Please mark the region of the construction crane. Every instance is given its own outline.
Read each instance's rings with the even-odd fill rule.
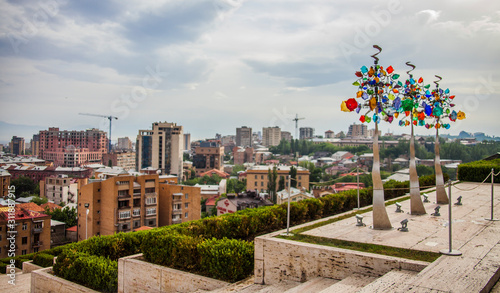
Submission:
[[[79,115],[93,116],[98,117],[107,118],[109,121],[109,147],[108,152],[111,153],[112,149],[111,135],[112,121],[114,119],[118,120],[118,117],[112,116],[101,115],[97,114],[83,113],[79,113]]]
[[[299,118],[297,113],[296,116],[293,120],[292,118],[292,121],[295,121],[295,139],[299,139],[298,136],[298,121],[301,120],[306,119],[304,118]]]

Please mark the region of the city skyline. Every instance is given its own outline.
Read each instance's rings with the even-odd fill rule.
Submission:
[[[379,56],[382,67],[392,65],[404,81],[408,68],[404,63],[410,61],[417,66],[412,73],[433,86],[434,75],[442,76],[441,87],[450,89],[456,96],[457,109],[465,112],[468,118],[440,133],[457,135],[462,130],[500,136],[500,131],[494,121],[496,109],[500,108],[500,76],[496,73],[500,62],[500,3],[488,1],[470,3],[453,1],[408,3],[400,1],[344,1],[333,4],[328,1],[255,1],[223,0],[203,1],[107,2],[97,1],[87,4],[52,0],[45,2],[28,1],[16,2],[2,1],[0,49],[0,141],[7,142],[15,135],[30,139],[32,134],[14,132],[13,124],[44,130],[54,126],[66,130],[83,130],[94,127],[109,132],[108,119],[78,115],[79,112],[118,116],[118,120],[113,121],[113,142],[119,137],[135,138],[139,130],[149,128],[152,123],[163,121],[178,123],[195,140],[214,137],[216,133],[235,136],[237,127],[248,126],[255,132],[274,125],[295,135],[294,114],[307,119],[299,121],[299,127],[313,127],[320,136],[327,130],[347,132],[349,125],[360,122],[340,110],[340,102],[355,95],[355,73],[362,65],[372,65],[373,43],[384,48]],[[409,133],[394,123],[381,125],[382,132]],[[417,135],[433,135],[433,131],[417,127]],[[366,124],[370,130],[374,124]]]

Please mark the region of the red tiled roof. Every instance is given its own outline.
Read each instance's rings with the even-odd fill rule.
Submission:
[[[17,204],[16,206],[20,208],[24,208],[30,211],[39,212],[45,212],[45,209],[41,206],[40,206],[33,202],[28,202],[30,203],[25,203]]]
[[[49,210],[50,211],[54,211],[56,209],[61,209],[61,206],[60,206],[56,204],[51,202],[47,202],[47,203],[41,205],[41,206],[43,209],[44,212],[47,207]]]
[[[207,200],[205,204],[206,205],[211,206],[215,206],[215,204],[218,198],[218,196],[214,196],[208,199]]]
[[[77,226],[76,225],[74,226],[66,229],[66,231],[74,232],[77,232]]]
[[[16,206],[15,209],[15,220],[31,219],[47,217],[51,217],[47,215],[46,214],[32,211],[31,211],[25,208],[23,208]],[[3,220],[7,220],[10,218],[9,207],[1,207],[0,210],[0,221]]]

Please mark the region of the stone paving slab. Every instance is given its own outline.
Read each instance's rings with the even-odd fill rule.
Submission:
[[[437,217],[431,215],[437,205],[436,203],[424,203],[427,214],[418,216],[407,213],[410,208],[410,200],[401,202],[403,213],[395,213],[396,205],[386,207],[389,217],[393,226],[393,230],[375,230],[371,228],[372,222],[372,211],[363,214],[366,227],[356,227],[356,219],[353,217],[311,230],[303,233],[308,235],[366,243],[370,243],[411,249],[436,252],[449,248],[448,205],[442,205],[440,211],[441,216]],[[456,202],[456,198],[461,195],[463,206],[452,205],[453,249],[461,247],[490,225],[496,225],[496,222],[488,221],[484,218],[490,218],[491,202],[491,185],[479,185],[475,183],[461,183],[456,186],[461,189],[475,189],[467,191],[460,190],[453,186],[452,193],[453,203]],[[495,209],[500,216],[500,185],[495,184]],[[402,232],[397,229],[403,219],[408,219],[408,226],[409,232]],[[429,200],[435,199],[435,192],[429,192]]]

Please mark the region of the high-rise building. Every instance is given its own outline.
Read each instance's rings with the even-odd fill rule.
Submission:
[[[292,137],[290,132],[286,131],[282,131],[281,134],[281,139],[283,139],[289,142],[291,141]]]
[[[281,140],[281,129],[277,126],[275,127],[267,127],[263,128],[263,132],[262,143],[265,146],[278,146]]]
[[[308,127],[302,127],[300,128],[299,129],[300,133],[299,138],[302,139],[306,139],[314,137],[314,128]]]
[[[210,142],[206,141],[204,142],[200,142],[199,146],[195,148],[195,154],[193,157],[193,165],[196,169],[196,176],[207,171],[214,169],[221,171],[223,171],[224,167],[223,161],[224,153],[224,148],[219,143],[215,142]]]
[[[10,153],[14,154],[15,155],[24,155],[25,153],[25,143],[24,138],[15,136],[13,136],[11,142],[9,143]]]
[[[136,149],[136,169],[140,170],[148,167],[152,167],[161,170],[161,174],[167,174],[179,176],[182,176],[183,164],[184,137],[183,132],[183,127],[175,123],[161,122],[156,122],[152,124],[152,130],[139,130],[139,135],[137,136]]]
[[[39,156],[40,139],[40,135],[38,134],[34,134],[30,144],[31,148],[31,154],[34,156]]]
[[[368,135],[368,133],[367,126],[363,124],[353,124],[349,126],[349,131],[348,129],[347,137],[367,137]]]
[[[117,149],[120,150],[131,150],[132,148],[132,141],[128,138],[130,137],[125,137],[121,138],[118,138],[117,141]]]
[[[242,126],[241,128],[237,128],[236,131],[236,146],[244,146],[242,147],[248,146],[252,146],[252,128],[250,128],[246,126]]]
[[[184,150],[191,150],[191,137],[190,133],[185,133],[184,136]]]
[[[106,132],[95,129],[91,129],[84,131],[60,131],[59,128],[49,128],[49,130],[44,130],[39,132],[40,140],[39,153],[39,158],[53,162],[55,166],[70,167],[77,167],[83,164],[94,163],[102,163],[102,155],[108,152],[108,141]]]

